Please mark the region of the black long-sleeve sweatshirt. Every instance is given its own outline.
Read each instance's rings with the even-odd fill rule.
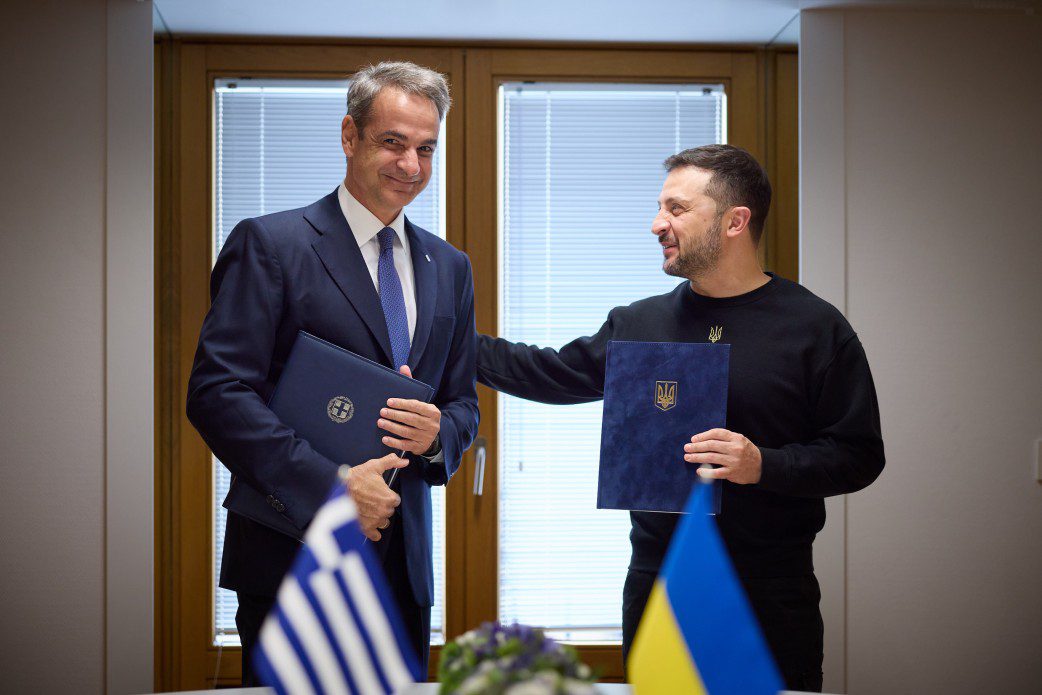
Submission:
[[[831,305],[795,283],[773,276],[765,285],[744,295],[714,299],[696,294],[686,281],[671,292],[613,309],[596,335],[579,338],[556,350],[479,336],[478,381],[499,391],[545,403],[568,404],[594,401],[603,398],[607,341],[709,342],[711,330],[721,343],[731,344],[727,428],[746,436],[762,452],[762,477],[758,484],[740,485],[725,482],[718,525],[739,574],[746,577],[794,576],[813,571],[811,543],[825,521],[825,496],[854,492],[870,484],[883,469],[884,457],[875,389],[863,347],[846,319]],[[678,519],[676,514],[631,512],[632,570],[657,573]],[[678,466],[684,442],[678,442]]]

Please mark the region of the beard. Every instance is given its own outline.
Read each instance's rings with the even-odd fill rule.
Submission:
[[[722,231],[721,226],[723,213],[719,213],[708,230],[695,241],[692,248],[686,249],[678,245],[678,254],[676,258],[665,262],[662,270],[669,275],[691,279],[703,277],[717,268],[722,251]]]

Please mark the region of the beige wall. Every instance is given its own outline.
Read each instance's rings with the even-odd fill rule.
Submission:
[[[0,527],[4,540],[2,584],[3,619],[0,623],[0,673],[9,692],[101,692],[103,682],[104,384],[104,202],[106,95],[106,16],[104,0],[80,3],[4,4],[0,20],[4,37],[0,45],[0,89],[5,103],[0,112],[4,154],[0,172],[0,298],[0,325],[4,334],[0,370]]]
[[[2,157],[0,161],[0,328],[0,537],[3,541],[3,569],[0,573],[0,691],[54,693],[141,692],[151,687],[151,295],[151,6],[131,0],[82,0],[63,2],[3,3],[0,7],[0,72]]]
[[[1042,692],[1042,487],[1033,477],[1036,442],[1042,435],[1042,290],[1037,270],[1042,254],[1042,224],[1035,209],[1042,198],[1042,17],[994,12],[817,11],[804,13],[801,30],[801,207],[808,208],[801,225],[802,278],[844,307],[869,354],[879,394],[888,465],[876,484],[840,503],[816,555],[828,566],[841,557],[839,572],[829,574],[827,623],[846,634],[829,660],[826,688],[854,693]]]

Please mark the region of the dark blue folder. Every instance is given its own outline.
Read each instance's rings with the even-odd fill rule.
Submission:
[[[432,387],[301,330],[287,360],[268,405],[284,424],[292,429],[316,451],[337,464],[356,465],[395,451],[382,442],[382,437],[390,434],[376,427],[380,412],[389,398],[412,399],[429,402],[435,393]],[[245,508],[264,509],[263,516],[253,520],[298,538],[302,533],[266,503]],[[229,491],[229,498],[264,495],[250,486],[237,481]],[[245,505],[235,505],[238,510]]]
[[[268,405],[282,422],[293,429],[319,453],[338,464],[356,465],[372,458],[378,458],[394,451],[382,443],[382,437],[390,434],[377,428],[376,423],[388,398],[412,399],[429,402],[435,392],[430,386],[301,330],[292,349]]]
[[[697,465],[685,461],[683,447],[695,434],[726,425],[729,359],[730,346],[726,344],[610,341],[607,350],[597,508],[682,513],[697,475]],[[721,483],[714,482],[715,511],[719,513]]]

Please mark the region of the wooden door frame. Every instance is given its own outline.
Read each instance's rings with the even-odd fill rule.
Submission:
[[[601,44],[571,47],[543,42],[436,42],[346,41],[331,43],[280,41],[190,39],[160,41],[156,48],[156,414],[156,691],[210,688],[239,682],[239,649],[224,648],[221,655],[212,644],[211,516],[198,514],[200,501],[213,499],[209,452],[184,415],[184,399],[200,325],[209,305],[208,282],[212,259],[198,250],[209,249],[212,224],[212,85],[217,77],[344,77],[366,64],[388,59],[411,60],[440,70],[449,77],[455,104],[446,121],[446,216],[448,240],[473,258],[478,331],[497,334],[497,265],[496,162],[496,84],[511,79],[668,82],[687,81],[724,83],[729,93],[729,140],[746,147],[766,165],[775,185],[775,209],[768,221],[763,254],[768,266],[796,280],[795,52],[740,48]],[[480,386],[481,434],[489,441],[484,494],[475,497],[473,453],[469,451],[446,495],[446,635],[451,638],[495,615],[497,596],[497,399],[494,393]],[[580,655],[608,680],[622,679],[621,657],[618,645],[582,646]],[[433,649],[430,675],[436,673],[437,651]]]
[[[766,51],[764,64],[766,76],[764,86],[766,91],[763,118],[766,141],[766,157],[763,161],[773,188],[773,201],[761,244],[765,267],[794,282],[799,281],[799,208],[798,186],[799,150],[798,57],[795,47]]]

